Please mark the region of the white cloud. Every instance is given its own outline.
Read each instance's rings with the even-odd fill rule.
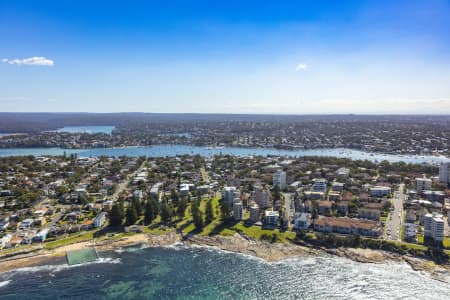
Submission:
[[[6,58],[2,59],[3,64],[4,63],[20,65],[44,66],[54,66],[54,61],[50,59],[43,57],[29,57],[31,58],[15,59],[10,59]]]
[[[309,67],[305,64],[301,63],[296,66],[296,71],[304,71]]]

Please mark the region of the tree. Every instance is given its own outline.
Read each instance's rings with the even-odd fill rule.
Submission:
[[[156,200],[155,200],[152,198],[151,198],[146,202],[144,212],[144,222],[147,224],[151,224],[158,214],[158,206]]]
[[[171,193],[171,197],[172,201],[177,202],[179,201],[179,195],[174,188],[173,190],[172,188]]]
[[[191,210],[194,224],[197,229],[201,229],[204,226],[202,213],[201,212],[199,208],[199,202],[198,200],[194,200],[192,203]]]
[[[178,202],[177,209],[176,213],[179,218],[183,218],[185,214],[185,212],[187,205],[186,200],[183,198],[181,198]]]
[[[113,205],[110,213],[109,216],[110,225],[113,226],[120,226],[122,225],[122,221],[124,217],[124,215],[123,206],[119,203],[117,203]]]
[[[206,205],[205,212],[205,223],[208,224],[212,222],[214,218],[212,203],[212,200],[209,200]]]
[[[138,215],[136,209],[132,206],[131,206],[127,209],[126,214],[126,225],[131,225],[135,224],[138,218]]]
[[[318,218],[318,205],[316,201],[313,201],[312,205],[313,204],[311,215],[312,213],[312,219],[314,220]]]
[[[220,203],[221,213],[221,217],[222,221],[225,221],[231,217],[231,209],[230,205],[223,200],[225,199],[221,199]]]
[[[166,201],[163,201],[160,208],[160,212],[161,220],[165,223],[167,223],[171,221],[173,215],[173,211]]]
[[[282,199],[281,198],[281,190],[279,186],[277,185],[276,184],[273,190],[273,195],[274,201]]]
[[[136,210],[137,216],[141,215],[142,213],[142,207],[141,203],[139,199],[133,198],[132,203],[131,201],[131,206]]]

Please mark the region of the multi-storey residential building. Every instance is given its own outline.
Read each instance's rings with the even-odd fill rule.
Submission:
[[[243,219],[243,205],[241,201],[238,198],[234,200],[233,207],[233,217],[234,219],[239,221]]]
[[[424,191],[428,191],[431,190],[432,182],[432,180],[428,178],[416,178],[416,190],[419,194],[420,193]]]
[[[305,230],[309,228],[311,224],[312,220],[311,215],[310,213],[296,213],[294,220],[294,229],[298,229]]]
[[[257,203],[259,207],[263,208],[267,208],[271,206],[270,204],[271,196],[270,191],[266,190],[261,186],[255,186],[252,195],[253,200]]]
[[[389,196],[391,193],[392,192],[390,187],[384,186],[375,186],[370,188],[370,196],[375,197],[380,197]]]
[[[267,210],[269,211],[265,211],[265,222],[267,225],[276,226],[278,225],[279,219],[279,212],[277,211],[271,211]]]
[[[251,206],[250,206],[249,210],[250,214],[250,221],[254,222],[258,222],[260,219],[260,210],[258,204],[257,205],[256,203]]]
[[[423,217],[424,227],[424,236],[430,238],[431,238],[436,241],[442,241],[444,236],[444,223],[443,216],[440,214],[434,213],[432,214],[427,214]]]
[[[286,185],[286,174],[285,172],[281,170],[278,170],[274,173],[273,178],[273,185],[274,187],[277,186],[281,189],[283,189]]]
[[[441,163],[439,169],[439,180],[442,182],[446,183],[450,183],[450,162],[444,162],[446,163]]]
[[[223,201],[231,207],[235,198],[239,198],[240,194],[240,191],[233,186],[226,186],[223,191],[222,196]]]
[[[327,232],[333,232],[347,234],[358,234],[368,236],[378,237],[381,233],[381,228],[380,223],[374,221],[357,219],[353,219],[345,217],[340,218],[330,217],[321,217],[314,221],[314,228],[316,231]]]
[[[314,182],[311,188],[313,192],[326,192],[327,188],[327,183],[326,179],[313,179]]]

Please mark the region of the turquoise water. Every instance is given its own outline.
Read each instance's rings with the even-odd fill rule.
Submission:
[[[100,133],[111,134],[112,132],[115,128],[115,126],[65,126],[65,127],[55,130],[57,132],[78,133],[87,133],[91,134],[96,133]]]
[[[56,261],[54,265],[25,268],[16,271],[0,274],[0,299],[241,299],[445,299],[450,293],[450,285],[433,279],[424,274],[414,271],[405,263],[371,264],[358,263],[347,259],[327,255],[299,257],[275,263],[268,263],[260,259],[207,248],[186,248],[181,245],[167,248],[129,248],[124,251],[100,253],[101,261],[80,266],[66,266],[62,260]]]
[[[385,160],[392,162],[396,162],[401,161],[409,163],[418,163],[437,164],[443,161],[448,161],[448,158],[432,156],[403,155],[372,153],[357,150],[345,149],[322,149],[300,150],[282,150],[267,148],[248,148],[228,147],[221,149],[212,149],[201,147],[182,145],[156,145],[154,146],[111,148],[81,149],[42,148],[18,148],[0,149],[0,156],[29,155],[58,155],[76,153],[82,157],[111,156],[126,156],[169,157],[186,154],[192,155],[197,154],[204,156],[209,156],[221,154],[228,154],[240,156],[260,155],[265,156],[269,155],[292,156],[296,157],[307,156],[324,156],[366,160],[378,162]]]

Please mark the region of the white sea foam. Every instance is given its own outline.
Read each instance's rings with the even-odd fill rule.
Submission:
[[[116,258],[102,257],[95,261],[74,265],[63,264],[47,265],[41,265],[29,267],[25,267],[12,270],[7,273],[27,273],[44,272],[48,272],[53,273],[68,269],[94,264],[105,264],[103,263],[116,264],[121,263],[121,262],[120,258]]]
[[[11,284],[11,280],[7,280],[5,281],[1,281],[0,284],[0,288],[7,286],[10,282]]]

